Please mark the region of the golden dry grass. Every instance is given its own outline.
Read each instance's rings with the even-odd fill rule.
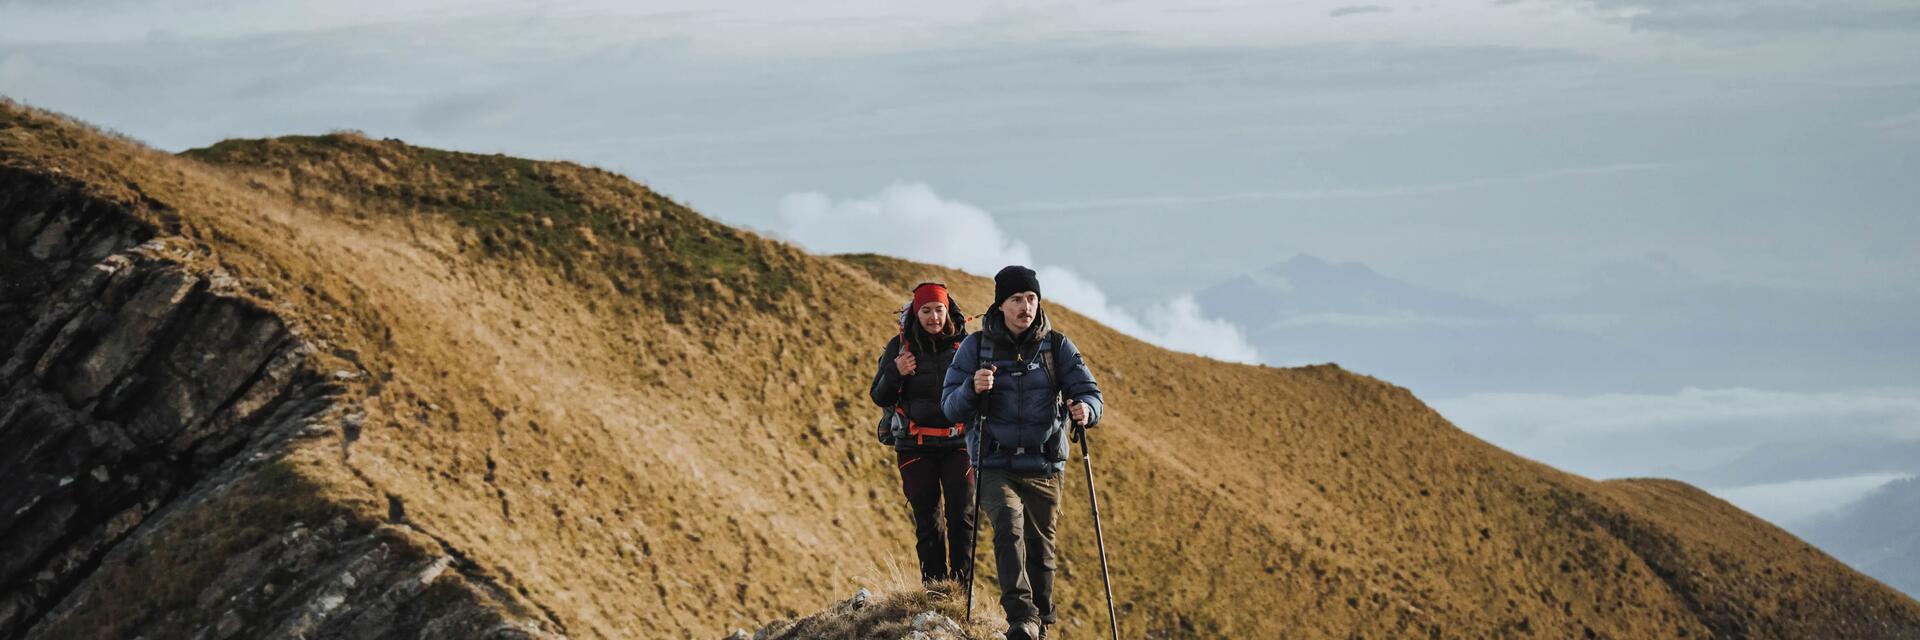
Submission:
[[[343,457],[338,443],[313,443],[312,463],[295,467],[323,500],[383,512],[382,493],[402,502],[410,522],[448,542],[578,638],[710,637],[817,610],[860,588],[903,589],[912,568],[911,526],[887,450],[873,442],[865,389],[889,316],[913,280],[943,278],[964,302],[988,298],[986,279],[874,255],[823,258],[713,222],[619,175],[576,165],[444,152],[351,135],[226,142],[174,158],[43,113],[8,104],[0,112],[0,163],[70,176],[97,196],[134,204],[139,214],[237,276],[253,297],[323,346],[313,366],[363,373],[347,386],[369,417]],[[1154,348],[1057,307],[1049,311],[1086,353],[1105,389],[1110,412],[1096,435],[1103,511],[1124,627],[1131,637],[1815,637],[1911,637],[1920,631],[1920,605],[1724,503],[1675,482],[1592,482],[1504,452],[1455,429],[1404,389],[1331,366],[1284,369],[1227,364]],[[1061,523],[1063,628],[1069,638],[1105,633],[1098,569],[1076,458]],[[992,618],[995,595],[984,578],[979,598]]]

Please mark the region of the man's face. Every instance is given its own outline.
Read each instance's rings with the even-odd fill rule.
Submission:
[[[1034,292],[1020,292],[1009,297],[999,307],[1006,325],[1012,333],[1017,334],[1024,332],[1032,325],[1039,309],[1039,295]]]

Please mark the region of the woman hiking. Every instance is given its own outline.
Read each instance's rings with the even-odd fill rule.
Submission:
[[[875,404],[891,412],[892,430],[882,428],[881,438],[894,446],[904,494],[910,504],[916,530],[916,550],[924,586],[945,580],[966,581],[975,523],[972,484],[965,436],[966,426],[947,419],[941,405],[943,377],[954,357],[956,345],[967,335],[964,316],[956,307],[942,283],[922,283],[913,289],[911,304],[900,313],[899,333],[884,347],[869,394]]]

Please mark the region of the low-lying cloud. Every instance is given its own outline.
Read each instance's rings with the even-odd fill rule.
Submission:
[[[1836,452],[1879,449],[1907,450],[1920,440],[1920,389],[1901,388],[1802,393],[1735,388],[1731,389],[1684,389],[1674,394],[1604,394],[1588,396],[1549,394],[1484,393],[1434,401],[1430,404],[1459,427],[1505,449],[1566,470],[1597,478],[1661,476],[1701,485],[1745,509],[1781,524],[1857,499],[1871,489],[1920,468],[1920,461],[1909,465],[1861,458],[1850,472],[1828,460]]]
[[[1004,266],[1017,263],[1037,270],[1044,298],[1063,304],[1114,329],[1162,347],[1234,362],[1257,363],[1260,357],[1238,325],[1205,315],[1191,295],[1180,295],[1135,311],[1116,305],[1098,285],[1070,269],[1040,263],[1032,246],[1009,235],[985,209],[943,198],[923,183],[896,183],[867,198],[837,200],[816,192],[788,194],[781,202],[778,234],[818,253],[872,252],[946,266],[989,277]],[[1077,238],[1070,236],[1044,239],[1038,246],[1044,255],[1049,243],[1078,242]],[[988,301],[979,301],[972,309],[982,310]]]
[[[1608,440],[1658,435],[1671,440],[1686,434],[1707,434],[1713,440],[1771,439],[1818,431],[1827,436],[1854,435],[1893,435],[1920,438],[1920,389],[1891,389],[1801,393],[1738,388],[1726,389],[1686,388],[1674,394],[1601,394],[1589,396],[1500,393],[1473,394],[1436,403],[1465,428],[1498,436],[1565,442],[1566,437],[1579,436]]]
[[[1807,523],[1817,516],[1835,513],[1842,507],[1858,500],[1878,488],[1913,476],[1897,473],[1880,473],[1837,478],[1802,480],[1732,488],[1711,491],[1717,496],[1749,512],[1781,526],[1792,526]]]

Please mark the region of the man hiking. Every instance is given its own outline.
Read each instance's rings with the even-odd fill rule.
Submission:
[[[1007,266],[995,276],[995,301],[983,317],[983,329],[960,342],[944,380],[941,405],[949,419],[977,425],[966,433],[970,459],[975,466],[983,513],[994,526],[993,548],[1010,640],[1033,640],[1045,637],[1045,628],[1056,620],[1052,591],[1055,566],[1055,528],[1067,451],[1069,423],[1091,428],[1098,422],[1104,405],[1097,382],[1072,342],[1054,330],[1040,306],[1040,286],[1035,271],[1022,266]]]

